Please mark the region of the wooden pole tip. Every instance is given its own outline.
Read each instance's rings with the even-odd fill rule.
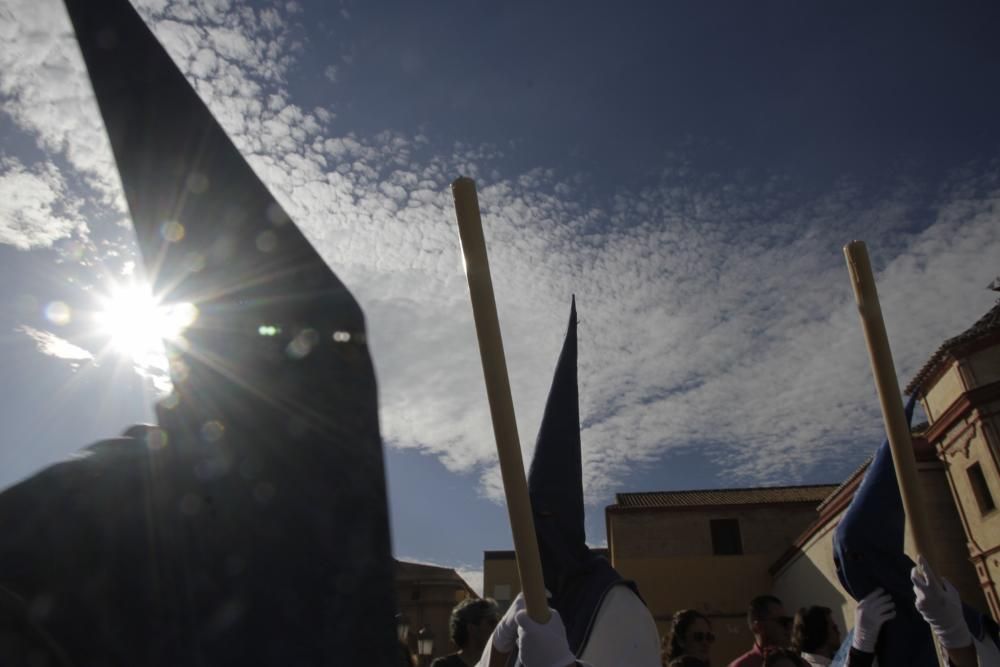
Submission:
[[[460,176],[453,181],[451,185],[453,190],[471,186],[474,190],[475,186],[475,182],[472,178],[465,176]]]

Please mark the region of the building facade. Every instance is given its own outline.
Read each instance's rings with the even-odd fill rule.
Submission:
[[[869,465],[870,458],[841,485],[829,485],[616,494],[616,503],[606,508],[607,557],[623,576],[636,582],[663,636],[675,611],[696,608],[711,620],[716,637],[712,664],[726,664],[753,643],[746,620],[747,603],[754,596],[768,592],[782,599],[789,614],[812,604],[830,607],[841,629],[853,628],[856,603],[839,584],[833,557],[833,532],[854,496]],[[912,433],[922,502],[935,538],[931,555],[937,572],[952,581],[964,601],[1000,619],[1000,302],[962,334],[943,342],[906,388],[906,394],[917,394],[929,420]],[[506,605],[520,591],[513,551],[487,551],[484,555],[484,592]],[[914,551],[907,531],[907,553]]]
[[[519,575],[514,550],[509,550],[484,551],[484,579],[483,586],[484,596],[492,598],[496,601],[502,611],[506,610],[512,601],[521,591]],[[592,548],[591,552],[603,558],[608,558],[608,550],[601,548]]]
[[[1000,301],[990,311],[963,333],[942,343],[907,387],[907,393],[918,395],[930,422],[927,437],[946,469],[947,479],[967,545],[968,555],[975,568],[979,584],[994,618],[1000,618],[1000,497],[1000,358]]]
[[[483,590],[483,596],[493,598],[503,610],[507,609],[511,602],[521,591],[519,575],[514,551],[509,550],[484,551]]]
[[[395,583],[397,598],[397,610],[407,618],[409,626],[407,643],[413,654],[417,656],[417,633],[422,627],[430,630],[434,637],[432,658],[455,652],[457,648],[451,642],[449,636],[449,620],[453,607],[464,599],[479,597],[454,569],[396,560],[395,565]]]
[[[710,619],[717,638],[713,651],[713,664],[724,664],[749,648],[753,641],[745,618],[749,599],[772,590],[769,566],[785,551],[790,543],[815,519],[817,506],[837,488],[833,485],[616,494],[616,503],[605,510],[611,564],[626,578],[634,580],[653,615],[662,636],[666,634],[673,614],[682,609],[695,608]]]
[[[818,506],[816,519],[794,541],[782,556],[769,567],[773,593],[783,599],[790,614],[800,608],[815,605],[831,607],[835,620],[842,629],[853,628],[856,603],[841,586],[837,576],[833,555],[833,533],[854,496],[871,462],[870,458]],[[935,538],[934,566],[954,584],[966,602],[985,610],[985,602],[969,560],[958,514],[949,489],[945,467],[926,438],[926,425],[920,425],[912,435],[922,502]],[[907,529],[906,548],[912,554],[911,537]]]

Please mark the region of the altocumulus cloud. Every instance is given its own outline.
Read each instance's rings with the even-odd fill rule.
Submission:
[[[996,165],[973,165],[927,194],[904,181],[877,190],[844,178],[821,191],[806,191],[789,175],[699,174],[680,153],[666,159],[659,180],[642,189],[598,198],[579,175],[545,167],[514,175],[500,171],[501,153],[495,146],[446,145],[440,138],[385,132],[370,136],[335,133],[330,110],[297,106],[284,81],[300,48],[280,11],[261,12],[239,2],[197,3],[160,1],[139,3],[156,32],[259,173],[365,307],[379,380],[384,435],[391,446],[416,448],[439,458],[450,470],[480,475],[484,495],[500,498],[489,419],[447,183],[460,173],[478,178],[522,442],[529,455],[562,337],[571,293],[579,297],[581,402],[586,485],[589,501],[602,501],[635,467],[661,461],[673,452],[697,447],[717,463],[718,477],[730,483],[794,482],[835,465],[847,470],[878,442],[880,425],[867,361],[839,248],[854,237],[867,239],[874,252],[883,306],[901,375],[911,374],[943,338],[958,332],[991,305],[984,287],[997,270],[983,259],[1000,256],[1000,224],[995,220],[1000,187]],[[5,108],[19,126],[89,179],[93,198],[112,209],[121,203],[105,140],[60,8],[53,0],[39,0],[3,10],[0,34],[15,41],[17,56],[0,62]],[[58,112],[65,103],[83,110],[70,120]]]
[[[28,169],[18,160],[11,158],[0,159],[0,242],[25,250],[33,248],[51,246],[54,242],[71,236],[75,230],[87,229],[77,215],[71,198],[67,196],[61,175],[52,163],[47,162]]]
[[[38,351],[43,354],[61,359],[69,360],[74,368],[78,367],[80,362],[90,362],[94,360],[94,355],[88,351],[50,332],[37,329],[23,324],[17,329],[34,341]]]

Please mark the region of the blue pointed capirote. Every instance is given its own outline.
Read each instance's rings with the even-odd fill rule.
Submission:
[[[921,667],[935,667],[939,664],[931,630],[914,606],[915,598],[910,576],[914,563],[904,552],[905,516],[889,444],[886,440],[877,451],[845,514],[838,525],[833,538],[834,556],[838,577],[845,590],[856,600],[860,600],[879,586],[891,595],[895,604],[896,616],[882,626],[876,649],[879,664]],[[996,641],[996,625],[970,607],[965,606],[966,619],[974,635],[981,638],[987,635]],[[906,405],[905,412],[908,425],[911,420],[917,396],[913,394]]]

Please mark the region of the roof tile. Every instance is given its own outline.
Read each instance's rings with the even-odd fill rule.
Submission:
[[[839,485],[809,485],[805,486],[794,486],[670,491],[627,493],[616,494],[617,506],[623,508],[653,508],[728,505],[740,505],[786,503],[819,503],[837,489]]]
[[[922,386],[936,370],[949,353],[960,351],[965,346],[995,333],[1000,333],[1000,301],[998,301],[988,312],[970,327],[960,334],[947,340],[942,343],[907,386],[904,392],[909,395],[922,388]]]

